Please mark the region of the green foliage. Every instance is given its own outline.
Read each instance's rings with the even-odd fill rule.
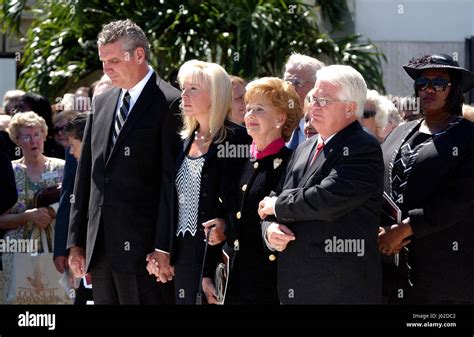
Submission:
[[[352,65],[363,74],[369,86],[383,91],[381,68],[381,55],[371,42],[361,43],[358,36],[352,35],[335,41],[320,31],[321,18],[330,22],[334,28],[340,27],[346,8],[346,0],[318,0],[316,6],[305,5],[300,1],[274,0],[234,0],[230,1],[214,0],[162,1],[153,0],[123,1],[83,0],[37,1],[34,8],[26,8],[26,0],[0,0],[0,16],[3,32],[18,33],[19,22],[22,14],[28,11],[33,12],[33,22],[25,38],[26,46],[22,60],[23,70],[20,76],[19,87],[51,97],[64,92],[66,86],[72,85],[85,76],[101,67],[97,54],[96,37],[103,24],[113,20],[130,18],[143,28],[150,41],[152,53],[151,62],[164,78],[170,79],[183,62],[190,59],[200,59],[220,63],[230,73],[250,79],[267,75],[281,76],[284,63],[291,52],[304,53],[330,62]]]

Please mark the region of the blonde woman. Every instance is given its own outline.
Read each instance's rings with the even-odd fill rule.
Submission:
[[[230,79],[225,70],[217,64],[193,60],[182,64],[178,74],[178,81],[181,88],[183,125],[181,132],[182,150],[177,159],[174,198],[174,217],[159,220],[159,236],[162,240],[159,250],[163,252],[157,262],[159,270],[150,265],[146,268],[157,276],[161,273],[168,273],[164,278],[169,280],[174,270],[168,267],[168,261],[174,266],[176,297],[176,304],[193,304],[200,303],[202,268],[206,246],[205,238],[207,232],[211,230],[207,255],[219,254],[219,245],[225,240],[224,227],[227,214],[224,207],[228,189],[247,158],[243,158],[236,153],[223,151],[238,145],[249,144],[250,140],[244,128],[228,121],[232,108],[232,87]],[[212,274],[213,265],[208,267],[204,274]],[[211,304],[213,299],[208,299]]]

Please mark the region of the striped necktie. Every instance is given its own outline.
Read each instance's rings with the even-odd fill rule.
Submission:
[[[115,143],[117,138],[120,132],[120,131],[124,124],[128,115],[130,106],[130,99],[131,97],[128,91],[127,91],[124,96],[121,107],[119,112],[116,116],[115,121],[112,137],[112,141],[114,145]]]

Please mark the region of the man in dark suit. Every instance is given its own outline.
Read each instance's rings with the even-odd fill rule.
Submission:
[[[160,198],[167,199],[167,194],[173,187],[172,177],[178,144],[177,123],[180,95],[179,91],[158,77],[147,62],[149,55],[149,44],[141,28],[129,20],[111,22],[104,27],[98,37],[99,57],[103,64],[103,68],[116,88],[96,97],[85,129],[82,152],[77,169],[68,241],[70,268],[77,277],[91,271],[93,288],[94,304],[151,304],[170,303],[174,297],[173,283],[159,284],[146,272],[146,256],[154,251],[157,230],[158,206]]]
[[[348,66],[335,65],[323,68],[318,73],[313,95],[310,99],[312,125],[318,130],[319,136],[303,142],[294,153],[288,165],[282,189],[278,196],[267,197],[259,203],[259,215],[266,220],[262,224],[264,239],[269,249],[278,251],[278,288],[280,300],[283,304],[353,304],[381,302],[381,264],[377,244],[378,227],[380,218],[379,212],[382,201],[383,177],[383,163],[381,150],[377,141],[363,130],[355,115],[364,105],[367,87],[363,78],[355,69]]]
[[[17,193],[16,184],[13,171],[11,162],[7,155],[6,147],[2,139],[0,137],[0,192],[0,214],[4,213],[12,207],[17,201]]]

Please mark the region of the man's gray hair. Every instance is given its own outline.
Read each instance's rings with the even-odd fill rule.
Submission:
[[[358,117],[362,116],[367,95],[367,85],[362,75],[357,70],[350,66],[344,65],[332,65],[323,68],[318,71],[317,74],[318,81],[326,81],[341,88],[339,94],[339,99],[356,102],[357,108],[355,115]]]
[[[292,66],[293,66],[300,70],[304,68],[308,68],[312,72],[315,82],[316,80],[316,72],[325,66],[325,64],[317,59],[309,56],[297,53],[292,53],[288,59],[285,65],[285,70]]]
[[[148,40],[142,29],[135,23],[129,19],[124,20],[113,21],[102,27],[102,31],[98,35],[97,41],[98,45],[101,45],[113,43],[121,39],[123,48],[124,51],[132,53],[139,47],[143,48],[145,52],[145,59],[149,61],[150,53],[150,49]]]

